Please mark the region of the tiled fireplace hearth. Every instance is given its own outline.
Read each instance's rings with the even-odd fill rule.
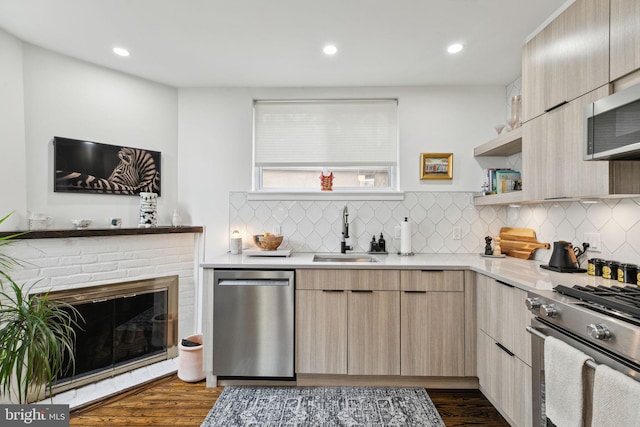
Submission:
[[[120,293],[127,297],[146,293],[133,287],[153,279],[159,279],[162,288],[170,280],[176,281],[177,311],[177,322],[171,324],[169,333],[175,339],[193,334],[197,330],[196,315],[198,304],[197,277],[201,227],[186,227],[179,229],[169,227],[164,230],[160,229],[146,231],[140,230],[86,230],[82,232],[66,230],[31,233],[3,250],[10,255],[23,261],[24,265],[12,271],[12,278],[19,284],[35,284],[32,292],[50,291],[54,296],[58,294],[72,299],[77,295],[120,283]],[[88,385],[74,386],[53,396],[54,403],[68,404],[74,408],[125,390],[145,382],[176,371],[177,365],[175,357],[177,353],[174,342],[169,342],[170,350],[160,357],[156,347],[151,346],[152,363],[142,367],[135,363],[125,363],[133,369],[122,374],[117,368],[105,379],[92,379]],[[152,304],[152,300],[165,297],[141,297],[140,304]],[[128,337],[133,343],[136,330],[132,327]],[[117,311],[121,312],[129,304],[124,301]],[[93,298],[98,302],[105,297]]]

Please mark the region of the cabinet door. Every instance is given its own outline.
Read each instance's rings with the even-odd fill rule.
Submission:
[[[567,62],[566,81],[566,101],[570,101],[609,83],[609,0],[576,0],[566,11],[566,36],[561,39],[563,43],[567,43],[569,47],[566,53]]]
[[[578,0],[571,5],[530,41],[525,46],[523,52],[523,121],[528,121],[609,82],[609,1],[593,0]]]
[[[636,0],[610,0],[610,80],[613,81],[640,68],[640,3]]]
[[[464,292],[438,292],[406,291],[401,294],[401,375],[414,376],[464,376],[465,349],[464,322]]]
[[[561,156],[556,159],[558,167],[564,166],[562,174],[557,178],[563,181],[563,193],[557,196],[593,196],[609,194],[609,161],[583,161],[584,151],[585,125],[584,112],[586,105],[607,96],[610,92],[609,84],[604,86],[581,97],[567,105],[562,114],[562,120],[565,124],[561,142],[566,144]]]
[[[553,157],[555,154],[555,150],[550,150],[548,140],[550,132],[547,128],[549,120],[549,114],[544,114],[523,124],[522,160],[523,164],[522,169],[522,174],[523,200],[543,200],[548,197],[548,184],[552,179],[550,175],[551,171],[550,165],[553,164]]]
[[[526,200],[536,200],[603,195],[609,194],[609,161],[583,161],[584,143],[584,109],[586,105],[609,94],[609,86],[606,85],[550,112],[542,115],[528,122],[523,125],[523,192]]]
[[[545,66],[545,62],[548,58],[544,51],[545,39],[548,35],[546,31],[541,31],[524,46],[522,60],[522,122],[524,123],[536,117],[544,112],[545,106],[544,78]]]
[[[543,86],[536,89],[542,91],[543,101],[543,112],[546,112],[563,103],[568,101],[567,77],[571,52],[572,44],[569,21],[570,7],[554,19],[543,31],[545,35],[544,39],[545,43],[541,48],[546,56],[544,63],[543,73]]]
[[[347,293],[343,291],[296,290],[296,373],[333,374],[347,374]]]
[[[400,375],[400,293],[396,291],[353,291],[348,293],[348,374],[353,375]]]

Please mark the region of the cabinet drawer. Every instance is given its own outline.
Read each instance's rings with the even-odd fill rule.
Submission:
[[[340,270],[326,269],[300,269],[296,271],[296,289],[335,290],[399,290],[400,286],[400,270],[352,270],[344,269]]]
[[[464,292],[464,271],[453,271],[447,270],[443,271],[435,270],[431,271],[427,270],[401,270],[401,290],[406,291],[431,291]]]
[[[506,351],[494,340],[483,332],[479,330],[478,337],[478,376],[480,385],[496,408],[511,421],[511,425],[530,427],[532,423],[532,413],[531,368],[516,356]]]
[[[525,306],[526,292],[483,275],[477,274],[477,304],[478,328],[497,341],[501,343],[526,363],[531,365],[531,336],[525,331],[533,316]]]

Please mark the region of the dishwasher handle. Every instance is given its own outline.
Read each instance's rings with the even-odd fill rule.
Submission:
[[[220,280],[218,283],[219,286],[289,286],[290,282],[289,280],[285,280],[279,279],[275,280],[261,279],[235,279],[233,280]]]

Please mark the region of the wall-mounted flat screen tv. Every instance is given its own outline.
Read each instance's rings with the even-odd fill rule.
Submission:
[[[55,136],[53,140],[54,148],[54,192],[72,192],[127,195],[134,195],[145,192],[161,193],[161,152],[106,144]]]

